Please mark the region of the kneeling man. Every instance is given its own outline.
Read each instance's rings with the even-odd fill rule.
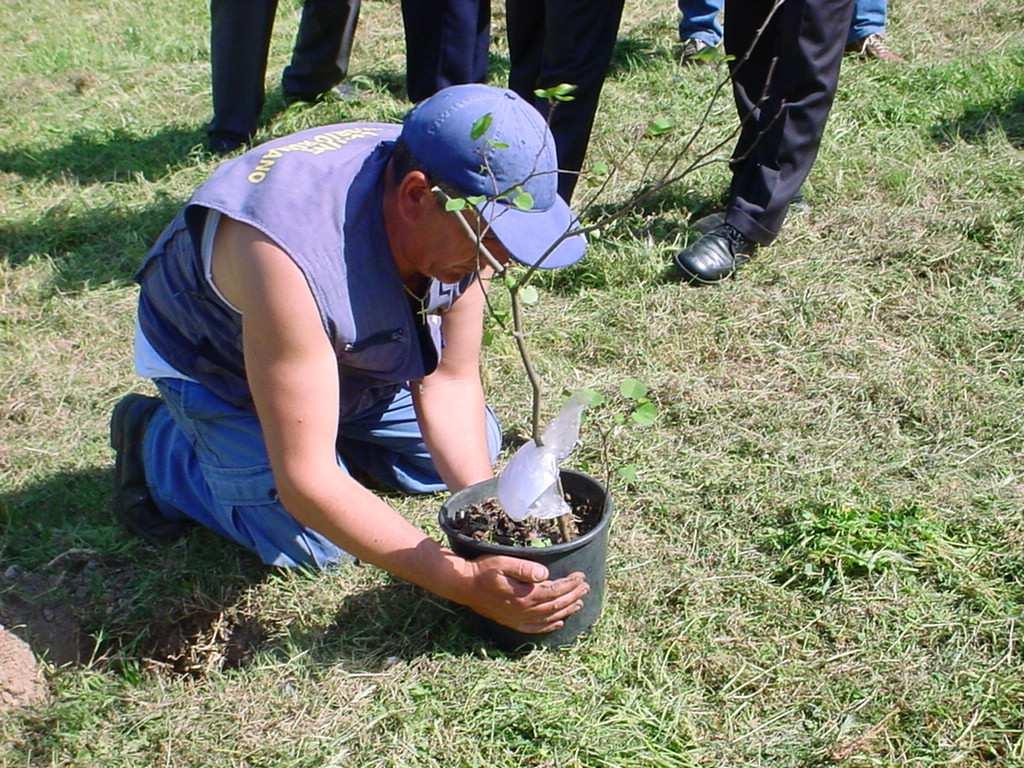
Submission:
[[[141,288],[136,336],[136,369],[156,382],[161,398],[129,395],[116,405],[111,422],[111,442],[116,452],[114,507],[126,527],[152,540],[172,540],[194,521],[256,552],[269,565],[323,567],[354,556],[521,632],[552,631],[581,606],[588,587],[580,574],[551,582],[543,565],[495,555],[467,562],[431,539],[367,488],[368,484],[414,493],[456,490],[488,478],[500,446],[500,428],[484,401],[478,368],[488,267],[481,257],[481,242],[497,262],[535,263],[574,222],[558,193],[554,141],[539,113],[512,92],[475,84],[448,88],[414,107],[401,126],[361,123],[321,127],[271,141],[221,165],[162,233],[137,275]],[[566,238],[541,264],[545,267],[566,266],[584,255],[584,239]],[[446,211],[447,198],[489,197],[458,212]],[[526,212],[509,201],[524,189],[535,204]]]

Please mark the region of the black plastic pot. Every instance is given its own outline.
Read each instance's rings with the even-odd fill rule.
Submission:
[[[557,579],[578,571],[584,573],[591,590],[583,600],[583,608],[565,620],[563,627],[553,632],[541,635],[520,633],[477,615],[480,633],[507,651],[529,646],[554,647],[566,645],[591,628],[600,616],[604,599],[606,575],[606,560],[609,523],[613,510],[611,501],[602,485],[586,474],[562,469],[561,474],[563,490],[575,499],[589,501],[593,508],[604,509],[600,519],[594,527],[573,541],[541,548],[509,546],[477,541],[455,530],[449,521],[458,518],[461,511],[497,495],[497,479],[492,479],[466,488],[452,495],[440,509],[439,522],[456,554],[469,560],[487,554],[505,555],[541,563],[547,567],[550,579]]]

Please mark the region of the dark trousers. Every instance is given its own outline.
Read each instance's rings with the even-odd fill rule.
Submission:
[[[772,7],[772,0],[725,0],[725,49],[733,57],[733,90],[739,116],[744,123],[732,159],[733,176],[726,221],[757,243],[768,244],[778,235],[789,204],[813,166],[838,82],[840,65],[853,13],[854,0],[784,0],[747,60],[742,60]]]
[[[264,100],[264,82],[270,41],[278,0],[211,0],[211,58],[214,117],[208,128],[209,135],[247,140],[255,131]],[[361,0],[306,0],[290,64],[283,73],[282,88],[287,97],[312,98],[330,89],[345,78]]]
[[[408,98],[414,102],[418,102],[451,85],[486,81],[490,40],[490,0],[402,0],[401,6],[406,40],[406,77]]]
[[[534,96],[534,90],[566,83],[577,85],[573,101],[557,103],[550,122],[556,145],[559,168],[566,172],[559,174],[559,193],[567,202],[571,199],[586,152],[601,91],[614,48],[625,0],[507,0],[506,9],[511,68],[509,86],[547,117],[550,106],[547,101]]]

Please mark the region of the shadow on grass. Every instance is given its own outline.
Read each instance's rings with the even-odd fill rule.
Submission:
[[[38,655],[58,664],[83,663],[102,658],[116,664],[131,659],[183,666],[190,662],[184,642],[207,633],[220,639],[205,645],[231,660],[233,632],[227,631],[220,618],[225,606],[233,605],[243,591],[268,573],[252,555],[210,533],[197,530],[170,546],[151,546],[123,531],[113,518],[109,505],[111,477],[108,467],[58,473],[26,487],[0,495],[0,520],[3,526],[0,559],[5,565],[0,578],[0,621],[23,637]]]
[[[410,661],[420,656],[437,653],[462,656],[475,653],[481,642],[471,633],[472,615],[410,584],[395,582],[366,590],[346,597],[328,627],[302,635],[292,635],[290,641],[293,646],[308,650],[312,659],[318,664],[340,665],[350,672],[380,672],[400,661]]]
[[[182,204],[182,200],[165,195],[144,207],[136,209],[110,206],[84,209],[59,205],[49,211],[46,217],[20,221],[0,229],[0,259],[13,267],[38,257],[48,258],[55,267],[54,286],[63,291],[75,291],[90,284],[129,283],[148,249]]]
[[[687,234],[687,240],[697,233],[692,230],[692,223],[702,216],[721,208],[724,203],[724,192],[710,195],[674,185],[646,198],[607,227],[603,227],[601,236],[614,243],[620,240],[661,243],[675,242],[681,233]],[[610,287],[610,276],[599,260],[584,259],[573,267],[537,274],[536,282],[550,292],[561,295],[577,295],[582,289],[603,290]],[[608,217],[614,216],[622,210],[622,201],[592,206],[586,214],[586,222],[596,223]],[[669,271],[662,276],[666,282],[674,282],[676,278],[673,272]],[[586,199],[585,189],[576,195],[582,200]]]
[[[50,149],[36,150],[29,146],[0,153],[0,171],[17,174],[23,177],[51,180],[70,177],[81,183],[104,183],[132,181],[135,175],[140,174],[150,181],[159,180],[185,165],[191,165],[205,138],[205,132],[198,128],[168,127],[152,135],[139,135],[119,127],[108,133],[89,132],[72,136],[66,144]]]
[[[439,651],[451,654],[473,653],[478,644],[467,631],[463,615],[422,590],[401,582],[371,588],[344,598],[329,627],[279,636],[254,606],[251,591],[276,572],[246,550],[198,527],[173,544],[153,547],[122,531],[109,512],[110,469],[93,468],[61,473],[0,497],[0,521],[3,527],[0,551],[0,623],[23,638],[38,656],[58,665],[101,664],[133,675],[144,669],[199,678],[211,672],[244,667],[258,653],[306,651],[318,662],[340,664],[351,671],[374,672],[396,662]]]
[[[1024,148],[1024,90],[1011,97],[1000,101],[994,101],[973,105],[964,110],[959,116],[942,121],[932,126],[930,130],[931,138],[939,145],[949,145],[959,138],[971,143],[979,141],[994,130],[1002,130],[1015,148]]]

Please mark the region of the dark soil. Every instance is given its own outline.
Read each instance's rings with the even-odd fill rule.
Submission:
[[[212,608],[193,608],[187,612],[151,626],[139,649],[147,667],[194,677],[201,677],[215,670],[235,669],[244,666],[267,639],[267,631],[254,619],[236,615],[235,611]]]
[[[90,648],[89,638],[82,630],[79,618],[71,608],[83,595],[77,593],[64,572],[25,572],[11,566],[0,577],[0,624],[22,639],[40,657],[57,666],[88,660]]]
[[[131,658],[140,661],[146,669],[198,677],[213,671],[244,666],[269,637],[267,631],[224,595],[222,601],[195,595],[185,601],[169,601],[146,607],[146,616],[137,616],[139,574],[138,566],[86,550],[70,550],[37,570],[26,570],[12,565],[0,573],[0,631],[5,629],[31,649],[35,656],[57,666],[87,662],[117,664]]]
[[[508,546],[544,547],[564,543],[588,532],[599,522],[602,510],[593,506],[589,500],[580,500],[566,494],[566,499],[571,509],[571,523],[568,527],[568,536],[564,536],[559,518],[543,520],[535,518],[527,518],[520,522],[511,520],[507,515],[496,498],[487,499],[462,511],[459,517],[451,521],[452,527],[462,534],[475,540]]]

